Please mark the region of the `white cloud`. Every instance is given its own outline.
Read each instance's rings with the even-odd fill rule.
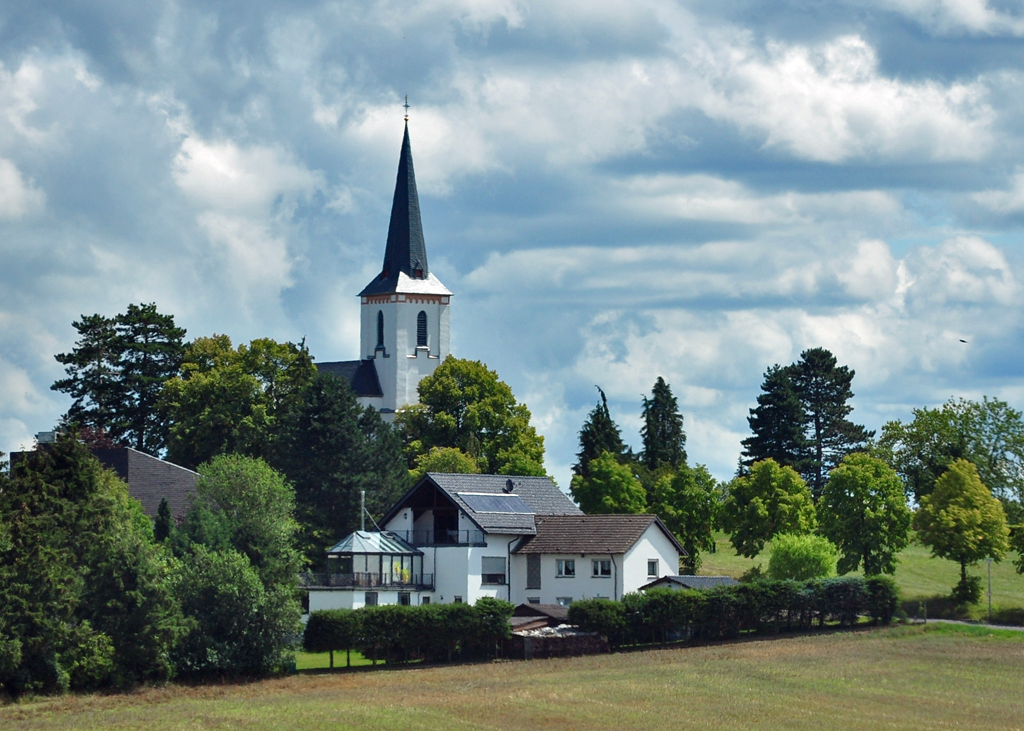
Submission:
[[[1003,214],[1012,214],[1024,211],[1024,170],[1018,169],[1013,177],[1011,185],[1007,190],[990,190],[976,193],[971,196],[973,200],[996,213]]]
[[[9,160],[0,157],[0,219],[16,219],[36,213],[44,208],[46,198],[45,193],[34,186],[30,182],[26,183],[17,167]]]
[[[766,148],[777,148],[802,158],[835,163],[861,158],[975,160],[988,153],[993,141],[990,127],[996,115],[985,99],[985,86],[979,81],[944,85],[934,81],[911,83],[881,76],[875,51],[860,36],[844,36],[814,47],[770,42],[764,54],[751,47],[706,50],[706,61],[715,68],[701,109],[714,117],[733,121],[745,130],[764,134]]]
[[[1017,36],[1024,35],[1024,19],[1019,12],[1015,15],[992,7],[987,0],[881,0],[870,4],[884,8],[896,10],[917,21],[926,28],[943,35],[959,35],[964,34],[1002,36],[1006,35]]]

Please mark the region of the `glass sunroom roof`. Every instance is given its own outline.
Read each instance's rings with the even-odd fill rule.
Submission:
[[[422,555],[422,552],[412,546],[404,540],[389,532],[355,531],[326,552],[330,554],[370,554],[407,555]]]

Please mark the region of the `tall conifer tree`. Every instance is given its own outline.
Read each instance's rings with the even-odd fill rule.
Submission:
[[[683,428],[683,418],[678,409],[677,400],[665,380],[659,376],[654,385],[651,398],[644,397],[642,414],[644,422],[641,431],[644,448],[640,460],[648,469],[655,470],[661,466],[666,465],[675,469],[686,463],[685,442],[686,438]]]
[[[753,435],[741,442],[744,447],[742,465],[748,467],[756,462],[771,458],[781,465],[792,467],[800,471],[808,448],[804,433],[804,410],[791,379],[791,368],[774,365],[765,372],[761,395],[757,397],[758,406],[750,411],[748,421]]]
[[[619,428],[611,418],[605,394],[601,388],[597,386],[600,396],[600,401],[589,414],[579,433],[580,451],[577,455],[577,462],[573,467],[574,473],[585,478],[590,478],[590,462],[605,452],[610,452],[618,458],[626,452]]]

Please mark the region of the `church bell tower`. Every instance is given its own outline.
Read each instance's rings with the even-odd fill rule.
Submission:
[[[450,351],[449,305],[451,293],[429,270],[420,214],[407,119],[406,120],[382,271],[361,291],[361,332],[360,359],[371,362],[376,373],[382,396],[371,401],[389,421],[404,405],[418,403],[417,387],[421,378],[432,373]]]

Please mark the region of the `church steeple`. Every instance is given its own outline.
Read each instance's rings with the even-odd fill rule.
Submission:
[[[386,249],[382,273],[388,278],[396,278],[399,271],[403,272],[408,276],[415,279],[423,279],[429,274],[424,240],[409,135],[408,124],[406,122],[394,195]]]

